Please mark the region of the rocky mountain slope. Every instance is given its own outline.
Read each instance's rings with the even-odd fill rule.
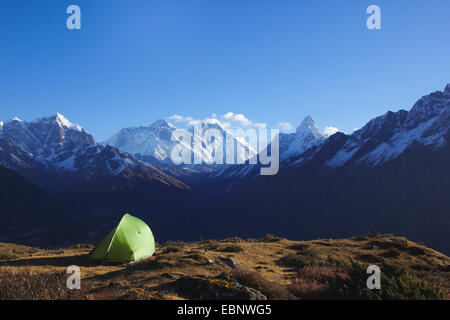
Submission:
[[[104,144],[113,146],[123,151],[134,155],[140,159],[152,163],[156,160],[162,166],[172,163],[171,154],[174,147],[179,144],[179,140],[172,141],[172,133],[178,129],[174,125],[164,120],[160,119],[155,122],[150,126],[133,127],[121,129],[118,133],[106,140]],[[223,154],[222,163],[226,163],[226,138],[231,138],[230,144],[238,145],[248,152],[249,148],[254,155],[256,152],[249,144],[235,138],[232,133],[223,128],[219,121],[199,121],[192,127],[189,130],[183,129],[190,137],[190,143],[182,143],[191,155],[191,164],[195,164],[194,155],[202,156],[205,162],[201,164],[211,163],[214,156],[213,152],[206,147],[211,143],[203,134],[208,130],[216,130],[219,135],[215,141],[223,146]],[[242,152],[239,154],[244,160],[248,160],[249,156]],[[180,167],[184,167],[193,168],[183,163]],[[199,165],[194,167],[199,169]]]
[[[110,146],[105,147],[98,144],[92,135],[88,133],[78,125],[72,123],[59,113],[53,116],[37,119],[31,122],[24,122],[17,118],[6,122],[2,122],[0,126],[0,163],[4,166],[22,172],[27,176],[29,171],[44,171],[48,174],[61,175],[78,175],[87,180],[97,176],[124,176],[132,174],[141,175],[146,175],[164,184],[181,187],[183,183],[180,183],[157,168],[141,161]]]
[[[397,112],[388,112],[384,115],[371,120],[362,128],[347,136],[339,133],[342,137],[331,141],[335,142],[332,147],[336,149],[331,152],[330,144],[317,149],[316,153],[330,151],[329,159],[325,159],[325,165],[336,168],[348,164],[358,166],[358,165],[375,166],[385,163],[396,158],[409,149],[420,147],[427,148],[431,151],[440,149],[449,143],[447,137],[450,127],[450,84],[442,91],[438,91],[423,97],[415,103],[410,111],[401,110]],[[289,161],[296,165],[308,160],[308,157],[299,156]],[[341,144],[337,148],[336,140]]]
[[[17,173],[6,168],[0,166],[0,192],[1,196],[0,207],[0,218],[2,222],[0,226],[1,233],[0,239],[6,240],[5,235],[10,227],[13,232],[20,230],[25,229],[31,225],[41,226],[47,223],[51,220],[54,220],[54,223],[63,222],[63,216],[69,212],[61,207],[57,201],[34,184],[29,182]]]
[[[185,184],[154,165],[141,161],[131,155],[124,153],[113,147],[99,145],[93,137],[78,125],[72,123],[60,114],[49,117],[41,118],[28,123],[16,118],[10,121],[2,122],[0,126],[0,164],[16,171],[35,183],[61,201],[87,214],[97,215],[110,212],[114,206],[126,207],[127,197],[126,193],[141,192],[150,192],[157,203],[166,196],[157,197],[162,194],[169,196],[170,193],[190,189]]]

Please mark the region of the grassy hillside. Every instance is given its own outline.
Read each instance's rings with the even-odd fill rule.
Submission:
[[[87,260],[86,255],[94,247],[90,245],[80,245],[54,250],[45,250],[12,244],[0,243],[0,299],[210,299],[214,298],[227,299],[440,299],[448,299],[450,291],[450,258],[423,245],[411,242],[404,238],[391,235],[370,234],[364,237],[338,240],[326,239],[311,241],[292,241],[269,235],[259,240],[252,239],[244,240],[236,238],[217,241],[213,240],[192,243],[168,242],[158,248],[154,256],[133,264],[103,264]],[[73,291],[66,290],[66,268],[71,265],[81,266],[82,289]],[[366,269],[371,263],[381,267],[382,290],[368,290],[366,286]]]

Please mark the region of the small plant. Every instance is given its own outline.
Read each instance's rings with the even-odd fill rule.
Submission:
[[[220,241],[221,242],[228,242],[237,243],[244,242],[244,240],[238,237],[229,237],[231,238],[227,238]]]
[[[242,250],[244,249],[240,246],[236,244],[232,244],[234,245],[225,246],[220,248],[220,247],[216,249],[218,251],[223,252],[236,253],[244,251]]]
[[[233,271],[231,275],[234,278],[240,283],[244,285],[257,290],[264,294],[268,299],[275,300],[281,300],[292,299],[293,297],[288,290],[286,286],[280,284],[269,280],[259,273],[246,270],[242,268],[238,268]]]
[[[281,240],[281,238],[271,234],[268,234],[264,235],[261,239],[262,242],[277,242]]]
[[[383,235],[378,232],[376,231],[371,232],[373,231],[367,231],[367,237],[372,238],[376,238],[381,236]]]
[[[104,287],[97,290],[93,293],[93,299],[96,300],[111,300],[111,297],[109,292],[109,288],[108,287]]]
[[[288,248],[293,250],[300,251],[307,249],[308,249],[312,246],[309,244],[305,244],[301,243],[299,244],[294,244],[288,247]]]
[[[347,277],[338,276],[330,282],[331,293],[331,297],[337,299],[364,299],[387,300],[424,300],[428,299],[435,300],[446,299],[446,294],[442,289],[426,282],[422,280],[415,275],[406,271],[403,267],[396,265],[388,264],[384,264],[382,268],[381,289],[377,290],[369,290],[366,285],[367,277],[365,265],[352,261],[347,267],[345,271]]]
[[[163,252],[163,254],[172,253],[180,252],[181,249],[179,247],[171,245],[167,246],[166,246]]]
[[[308,265],[320,264],[321,260],[317,253],[313,251],[308,250],[304,250],[294,254],[289,254],[285,256],[278,260],[278,264],[285,267],[295,268],[293,269],[299,270]]]
[[[153,294],[141,288],[133,288],[129,290],[130,291],[121,298],[124,300],[160,300],[160,298]]]
[[[391,250],[386,251],[380,254],[380,256],[384,257],[385,258],[396,258],[400,256],[401,255],[399,251],[395,249],[391,249]]]
[[[344,278],[346,277],[341,268],[335,265],[326,266],[322,265],[308,265],[303,267],[299,270],[296,278],[294,278],[291,284],[288,288],[293,295],[301,299],[309,300],[316,299],[325,299],[329,297],[331,292],[330,281],[333,281],[338,275]]]
[[[9,253],[3,252],[5,253],[0,253],[0,260],[11,260],[16,258],[16,255],[13,253]]]
[[[217,241],[213,240],[209,240],[204,243],[204,249],[208,251],[209,250],[214,251],[218,249],[219,247],[219,245]]]
[[[298,298],[304,300],[316,300],[323,299],[329,295],[330,288],[328,284],[323,283],[319,283],[315,281],[307,281],[303,279],[295,279],[292,283],[288,288],[291,293]]]

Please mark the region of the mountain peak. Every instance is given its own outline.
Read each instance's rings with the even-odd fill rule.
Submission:
[[[311,116],[310,117],[309,115],[305,117],[300,124],[296,129],[296,133],[303,132],[319,131],[314,120]]]
[[[176,129],[174,125],[173,125],[167,121],[163,119],[158,119],[149,127],[154,128],[161,128]]]
[[[450,83],[448,83],[445,88],[444,91],[444,93],[450,93]]]
[[[216,119],[208,119],[201,122],[203,129],[217,129],[223,132],[227,131],[223,128],[223,127],[220,121]]]
[[[68,119],[61,114],[59,113],[57,113],[54,115],[55,119],[56,119],[63,122],[69,122]]]
[[[63,126],[66,127],[72,127],[73,125],[68,119],[61,114],[59,113],[57,113],[53,116],[56,121],[57,122]]]
[[[59,113],[57,113],[51,116],[37,119],[31,122],[36,123],[37,123],[41,122],[46,123],[56,122],[59,126],[67,129],[71,129],[80,132],[84,131],[84,130],[80,125],[70,122],[66,117]]]

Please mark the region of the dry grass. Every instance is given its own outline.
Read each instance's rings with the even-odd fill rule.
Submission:
[[[269,280],[261,274],[257,272],[251,271],[246,270],[242,268],[239,268],[234,270],[230,275],[242,284],[260,291],[262,293],[270,300],[283,300],[294,299],[293,295],[289,292],[288,287],[277,282]]]
[[[345,279],[341,266],[356,261],[364,266],[374,263],[382,266],[390,264],[401,266],[411,274],[450,292],[449,257],[426,247],[392,235],[370,235],[365,237],[338,240],[324,239],[312,241],[292,241],[274,236],[267,236],[260,240],[245,240],[234,238],[218,241],[212,240],[193,243],[177,242],[169,242],[158,248],[154,256],[132,265],[124,264],[109,265],[88,261],[86,256],[93,246],[80,245],[54,250],[44,250],[17,245],[0,243],[0,269],[4,276],[0,278],[0,294],[2,298],[69,299],[75,298],[92,299],[180,299],[181,295],[177,291],[166,287],[169,283],[184,277],[191,277],[213,279],[223,272],[230,273],[245,285],[259,290],[272,299],[287,299],[291,298],[314,299],[326,297],[330,290],[327,284],[339,274]],[[68,293],[60,288],[59,276],[66,280],[66,268],[71,265],[81,266],[83,293]],[[244,268],[238,272],[218,261],[217,256],[231,258]],[[22,289],[30,290],[42,286],[49,288],[42,296],[31,293],[27,296]],[[14,284],[7,279],[15,279]]]

